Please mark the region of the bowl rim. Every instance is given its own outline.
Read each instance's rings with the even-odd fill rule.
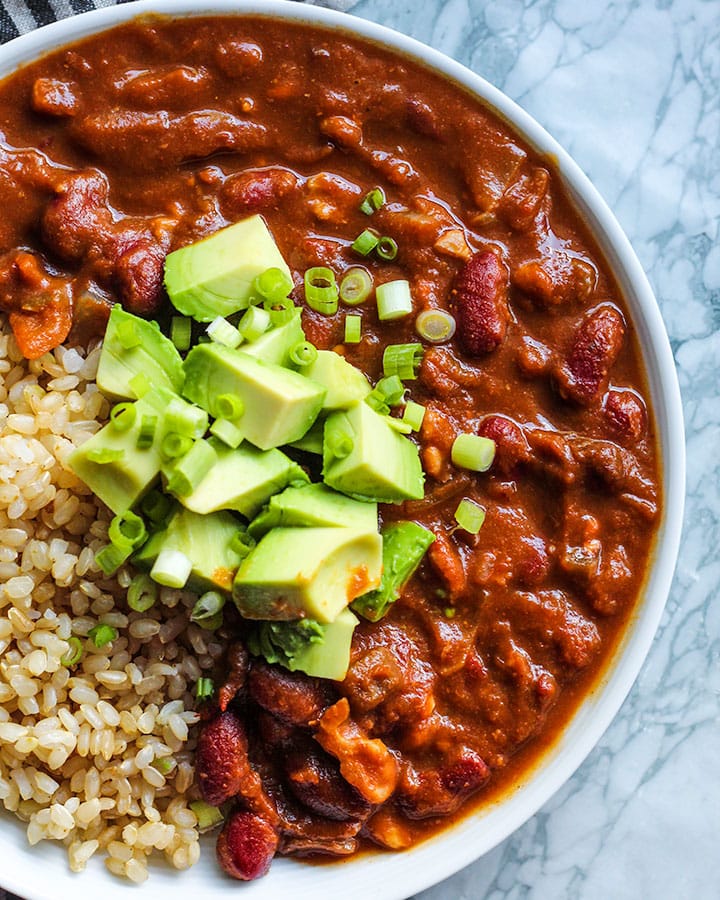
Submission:
[[[450,57],[392,28],[335,10],[284,0],[210,0],[200,8],[197,0],[138,0],[69,17],[15,38],[0,48],[0,79],[41,55],[144,14],[178,16],[259,15],[345,31],[401,53],[447,77],[489,106],[537,151],[549,157],[617,279],[632,316],[644,362],[655,413],[663,482],[663,508],[646,583],[623,636],[602,676],[549,751],[525,775],[509,794],[406,852],[391,854],[364,854],[355,859],[326,866],[310,866],[287,860],[276,860],[268,877],[239,888],[254,900],[269,900],[287,886],[299,900],[315,898],[319,889],[342,891],[346,900],[364,900],[370,891],[379,900],[400,900],[445,879],[491,850],[531,818],[576,771],[615,717],[640,671],[660,622],[673,577],[682,528],[685,487],[685,449],[681,397],[672,352],[660,311],[645,273],[626,236],[604,199],[572,158],[536,120],[490,82]],[[31,900],[55,900],[61,881],[69,876],[62,851],[53,846],[27,847],[22,828],[0,828],[0,854],[7,862],[0,876],[2,886]],[[231,883],[222,877],[213,884],[201,879],[211,870],[202,863],[182,874],[151,868],[151,890],[160,898],[200,888],[208,900],[219,900]],[[84,875],[67,882],[76,900],[94,900],[100,889],[108,900],[125,897],[136,887],[112,878],[94,862]]]

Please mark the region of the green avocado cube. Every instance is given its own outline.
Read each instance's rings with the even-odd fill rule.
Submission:
[[[125,399],[137,399],[137,394],[130,383],[135,376],[142,374],[152,387],[164,387],[179,395],[185,378],[181,358],[173,343],[160,332],[157,323],[145,320],[124,311],[118,303],[112,309],[103,341],[96,379],[99,389],[109,397]]]
[[[251,535],[258,539],[275,527],[347,527],[374,531],[378,529],[377,503],[358,501],[332,490],[323,484],[308,484],[299,486],[292,486],[271,497],[267,507],[251,523],[248,529]]]
[[[243,344],[242,352],[256,359],[286,367],[289,365],[291,351],[306,339],[301,322],[301,312],[298,308],[287,321],[267,331],[255,340]]]
[[[184,362],[185,375],[184,396],[213,415],[217,414],[217,399],[226,393],[237,396],[242,403],[244,411],[236,422],[248,441],[261,449],[266,450],[290,443],[304,436],[320,412],[326,392],[324,387],[297,373],[281,366],[253,358],[241,351],[206,342],[193,348]]]
[[[302,374],[325,387],[327,391],[323,404],[323,409],[329,411],[347,408],[357,401],[365,398],[371,391],[371,386],[363,373],[341,356],[333,351],[319,350],[315,361],[302,370]]]
[[[342,681],[345,677],[349,667],[352,636],[358,620],[349,609],[343,609],[333,622],[323,626],[323,636],[321,641],[307,643],[289,662],[287,666],[291,671],[301,671],[313,677]]]
[[[359,401],[347,410],[331,413],[326,420],[324,433],[323,478],[326,484],[336,490],[358,499],[390,503],[395,503],[410,499],[421,499],[424,495],[424,477],[417,446],[388,423],[387,418],[379,414],[363,401]]]
[[[278,449],[262,451],[246,443],[233,450],[213,437],[207,441],[217,453],[217,461],[195,489],[188,495],[178,498],[185,507],[197,513],[207,514],[219,509],[234,510],[249,518],[255,516],[272,495],[280,491],[291,482],[307,480],[307,476],[297,464]]]
[[[307,617],[325,623],[333,622],[355,597],[379,586],[382,573],[382,539],[378,533],[352,528],[275,528],[266,534],[241,564],[234,581],[233,598],[242,616],[251,619],[274,620],[289,620]]]
[[[165,263],[165,287],[174,306],[182,313],[202,322],[210,322],[219,316],[226,316],[248,307],[254,298],[252,285],[255,278],[269,268],[279,268],[292,281],[291,273],[262,217],[256,215],[224,228],[197,242],[174,251],[167,256]]]

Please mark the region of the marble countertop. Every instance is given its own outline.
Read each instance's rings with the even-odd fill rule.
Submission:
[[[644,900],[715,900],[720,894],[720,467],[720,239],[720,2],[716,0],[375,0],[323,0],[326,4],[401,30],[454,57],[497,85],[534,115],[575,157],[613,208],[638,253],[658,297],[677,361],[685,411],[688,452],[688,496],[681,560],[661,627],[640,677],[612,726],[574,777],[534,818],[496,849],[449,880],[419,895],[415,900]],[[0,32],[4,39],[54,17],[112,2],[108,0],[7,0],[0,8]]]

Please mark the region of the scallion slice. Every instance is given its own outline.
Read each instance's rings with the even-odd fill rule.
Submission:
[[[377,286],[376,291],[376,298],[379,320],[384,321],[392,321],[410,315],[413,311],[413,305],[409,282],[405,280],[397,280]]]
[[[155,525],[164,524],[167,519],[173,504],[172,500],[168,496],[157,490],[153,490],[146,495],[141,502],[140,507],[144,515]]]
[[[424,406],[413,401],[409,400],[406,405],[403,413],[402,420],[408,424],[412,431],[420,431],[424,418],[426,410]]]
[[[477,534],[482,526],[485,519],[486,513],[483,507],[468,498],[464,498],[460,502],[455,512],[455,518],[460,528],[471,534]]]
[[[208,325],[206,332],[212,341],[233,349],[239,346],[242,342],[242,336],[238,330],[229,322],[223,317],[219,316]]]
[[[371,229],[366,229],[358,235],[351,245],[353,250],[363,256],[368,256],[377,246],[380,239],[380,235]]]
[[[142,613],[145,612],[153,606],[157,600],[158,596],[158,589],[157,585],[147,574],[141,573],[134,577],[128,588],[127,595],[127,602],[129,607],[134,611]]]
[[[495,442],[490,438],[468,433],[461,433],[454,440],[451,451],[451,457],[453,464],[461,468],[479,472],[486,472],[490,467],[494,459],[496,447]]]
[[[88,637],[92,640],[96,648],[101,648],[117,639],[118,635],[117,629],[112,626],[105,624],[99,624],[88,631]]]
[[[412,428],[401,418],[399,418],[388,415],[387,418],[387,423],[395,430],[402,434],[409,434],[412,432]]]
[[[147,539],[147,532],[142,518],[129,510],[121,514],[114,516],[110,523],[108,530],[108,537],[111,543],[121,548],[129,547],[134,550]]]
[[[184,455],[191,449],[193,442],[192,438],[187,435],[180,434],[176,432],[168,432],[163,438],[161,445],[161,454],[166,459],[174,459]]]
[[[422,311],[417,317],[415,325],[418,335],[425,340],[432,343],[441,343],[450,340],[454,335],[456,328],[455,318],[445,310],[436,309]]]
[[[110,543],[95,554],[95,560],[98,565],[106,575],[112,575],[128,558],[132,552],[132,546],[130,545],[121,547],[114,544]]]
[[[317,358],[318,353],[316,348],[310,343],[306,341],[302,341],[292,348],[289,354],[290,361],[295,365],[301,367],[305,367],[311,365]]]
[[[222,611],[226,601],[225,596],[216,591],[208,591],[201,596],[195,603],[191,613],[191,621],[201,624],[205,621],[212,619]]]
[[[224,817],[221,810],[208,804],[203,801],[194,801],[189,804],[190,809],[195,813],[197,820],[198,830],[202,833],[215,827],[224,821]]]
[[[189,317],[179,316],[173,316],[171,320],[170,337],[173,344],[180,351],[184,351],[189,349],[191,343],[192,331],[192,321]]]
[[[62,656],[60,661],[63,666],[68,668],[74,666],[79,662],[83,654],[83,645],[80,639],[76,636],[72,636],[67,639],[68,649],[64,655]]]
[[[317,266],[306,270],[304,277],[306,303],[310,308],[325,315],[332,315],[337,312],[339,291],[333,271],[326,267]]]
[[[397,375],[403,381],[416,379],[418,375],[423,356],[423,349],[421,344],[417,343],[387,345],[383,354],[383,371],[385,376]]]
[[[272,325],[277,326],[281,325],[288,321],[295,313],[296,307],[291,298],[285,297],[280,299],[270,300],[266,299],[263,303],[263,309],[269,313]]]
[[[238,331],[246,341],[255,341],[271,327],[271,315],[267,310],[259,306],[251,306],[243,315],[238,324]]]
[[[244,433],[233,421],[223,418],[217,418],[210,427],[210,433],[216,437],[232,449],[236,449],[242,442],[244,438]]]
[[[157,416],[143,415],[141,420],[140,429],[137,437],[136,444],[137,449],[149,449],[153,445],[157,424]]]
[[[99,465],[103,465],[122,460],[125,455],[124,450],[104,447],[88,449],[87,456],[88,460]]]
[[[189,495],[199,484],[217,461],[217,455],[213,447],[205,439],[195,440],[189,451],[173,463],[167,474],[167,489],[172,493],[182,497]]]
[[[274,267],[266,270],[256,277],[253,284],[254,291],[266,300],[275,301],[285,299],[293,288],[293,284],[287,274],[278,268]]]
[[[344,342],[355,344],[360,343],[362,336],[362,316],[354,314],[349,314],[345,316],[344,330]]]
[[[176,765],[175,760],[171,757],[164,757],[160,758],[156,758],[152,764],[153,767],[162,774],[166,775],[170,773]]]
[[[369,296],[373,287],[373,279],[369,272],[363,267],[357,266],[351,268],[345,273],[340,284],[339,293],[340,300],[347,305],[353,306],[362,304]]]
[[[214,684],[212,679],[208,677],[200,677],[196,684],[196,698],[199,700],[206,700],[212,696],[214,692]]]
[[[224,393],[217,397],[214,404],[214,415],[218,418],[227,419],[234,422],[240,418],[244,412],[244,402],[240,396],[232,393]]]
[[[400,404],[403,400],[405,388],[400,378],[396,375],[382,377],[378,382],[374,390],[378,391],[389,406],[395,406]]]
[[[244,529],[240,529],[234,535],[229,544],[229,549],[238,555],[243,558],[249,554],[256,545],[255,539]]]
[[[192,570],[192,562],[185,554],[178,550],[166,548],[160,551],[150,572],[150,577],[157,583],[168,587],[180,589],[184,587]]]
[[[367,194],[360,205],[360,211],[367,215],[371,215],[385,204],[386,200],[384,191],[380,188],[375,188]]]
[[[124,402],[115,405],[110,414],[110,423],[113,429],[120,433],[126,432],[131,428],[135,421],[137,413],[136,407],[134,403]]]
[[[375,249],[378,257],[386,261],[393,261],[397,256],[398,250],[398,246],[396,242],[393,238],[386,236],[381,236]]]
[[[186,402],[177,397],[169,402],[164,414],[164,427],[166,431],[172,431],[195,439],[203,436],[207,430],[208,424],[208,413],[198,406]]]

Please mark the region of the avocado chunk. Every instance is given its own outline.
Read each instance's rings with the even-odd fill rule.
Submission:
[[[302,438],[314,422],[322,406],[326,391],[324,387],[286,368],[250,357],[243,352],[216,344],[206,343],[194,347],[189,353],[184,363],[185,373],[184,396],[212,414],[216,414],[217,398],[225,394],[236,395],[242,402],[244,411],[236,422],[248,441],[265,451]]]
[[[298,308],[285,323],[271,328],[254,341],[243,344],[242,352],[256,359],[282,366],[288,366],[290,362],[290,353],[297,345],[305,340],[305,336],[301,322],[301,312]]]
[[[327,485],[354,498],[394,503],[409,499],[421,499],[424,494],[424,477],[417,446],[390,425],[385,417],[377,413],[363,401],[359,401],[347,410],[331,413],[326,421],[324,433],[323,478]]]
[[[140,570],[150,571],[159,553],[163,550],[170,549],[182,552],[193,563],[186,587],[201,594],[210,589],[231,593],[234,575],[241,561],[241,555],[231,547],[231,541],[242,526],[230,512],[214,512],[208,515],[200,515],[186,509],[179,509],[171,519],[166,529],[152,535],[133,557],[133,561]]]
[[[379,586],[382,572],[382,541],[379,533],[351,528],[276,528],[267,533],[241,564],[234,581],[233,597],[240,613],[246,618],[268,620],[289,620],[307,617],[324,624],[332,622],[355,597]]]
[[[318,417],[311,427],[302,438],[289,444],[290,447],[312,454],[322,456],[323,452],[324,422],[324,418]]]
[[[180,499],[185,507],[197,513],[206,514],[222,509],[234,510],[249,518],[255,516],[270,497],[292,482],[307,480],[305,473],[298,465],[277,449],[262,451],[246,443],[234,450],[215,438],[209,438],[208,442],[217,453],[217,461],[193,491]]]
[[[428,548],[435,540],[434,533],[411,521],[391,522],[382,529],[383,549],[383,572],[381,584],[378,589],[360,596],[352,603],[352,608],[366,619],[375,622],[382,618],[397,599],[424,557]]]
[[[143,375],[151,386],[164,387],[179,395],[184,379],[181,357],[172,342],[160,332],[157,323],[144,320],[125,311],[116,303],[112,309],[105,334],[97,372],[97,385],[109,397],[136,400],[138,396],[129,383],[138,373]]]
[[[299,486],[292,486],[271,497],[267,507],[253,520],[248,528],[249,533],[256,539],[260,538],[274,527],[347,527],[373,531],[377,531],[377,504],[368,502],[357,501],[335,491],[322,484],[308,484]]]
[[[347,408],[357,401],[365,398],[371,391],[371,386],[363,373],[341,356],[333,351],[319,350],[314,362],[302,370],[302,374],[325,387],[327,391],[323,404],[323,410],[332,411]]]
[[[270,663],[277,663],[292,671],[302,671],[311,676],[339,681],[344,679],[349,666],[352,636],[358,621],[349,609],[344,609],[331,624],[322,625],[314,620],[304,619],[293,622],[263,622],[258,624],[247,638],[248,648],[253,655],[262,656]]]
[[[252,285],[255,278],[269,268],[278,268],[292,280],[291,273],[262,217],[256,215],[224,228],[193,244],[174,251],[167,256],[165,263],[165,287],[175,308],[184,314],[202,322],[209,322],[220,316],[224,317],[248,307],[254,299]]]

